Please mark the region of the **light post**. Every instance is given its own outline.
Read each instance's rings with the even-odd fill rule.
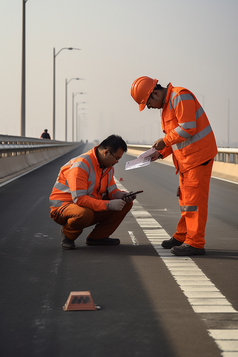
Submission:
[[[76,142],[78,142],[78,103],[76,103]]]
[[[72,140],[74,143],[74,97],[78,94],[87,94],[83,92],[76,92],[78,93],[73,94],[75,93],[72,93]]]
[[[57,55],[63,50],[80,50],[79,48],[75,48],[71,47],[67,48],[63,47],[65,48],[61,48],[56,54],[55,52],[55,48],[53,48],[53,135],[52,135],[54,140],[55,138],[55,91],[55,75],[56,59]]]
[[[78,107],[79,103],[77,101],[76,106],[76,142],[80,141],[79,140],[79,136],[80,124],[80,118],[78,114]]]
[[[81,125],[81,120],[80,120],[81,118],[79,114],[78,113],[78,104],[80,103],[76,103],[76,141],[78,142],[80,138],[80,132],[81,134],[81,141],[82,139],[82,131],[80,127]],[[85,112],[83,112],[82,115],[82,119],[86,118],[85,117]],[[86,108],[79,108],[83,110]]]
[[[26,0],[22,0],[22,68],[21,91],[21,121],[20,130],[21,136],[25,136],[25,88],[26,90],[25,85],[25,3],[28,1]]]
[[[81,104],[85,104],[88,102],[77,102],[76,105],[76,139],[77,143],[79,141],[80,125],[80,118],[78,114],[78,105]],[[81,108],[81,110],[84,110],[84,108]],[[85,114],[84,112],[83,114]]]
[[[65,141],[67,141],[67,87],[69,82],[73,80],[84,80],[81,78],[71,78],[68,82],[66,78],[65,83]]]
[[[230,135],[229,137],[230,131],[230,100],[228,97],[228,114],[227,129],[227,142],[228,142],[227,146],[229,149],[230,143]]]
[[[82,136],[81,134],[82,137],[82,139],[84,134],[85,138],[87,137],[87,119],[85,122],[86,116],[84,111],[81,116],[82,121],[81,119],[82,124],[81,127]],[[84,129],[84,133],[82,130],[82,129]]]
[[[78,114],[78,109],[85,110],[85,108],[78,108],[78,106],[80,103],[76,103],[76,139],[77,143],[79,141],[80,127],[80,116]],[[81,113],[84,115],[85,115],[85,112]],[[86,102],[81,102],[81,103],[85,103]]]

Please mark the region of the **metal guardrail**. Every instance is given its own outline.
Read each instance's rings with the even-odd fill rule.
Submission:
[[[230,163],[238,164],[238,149],[234,148],[218,148],[218,153],[215,159],[215,161]]]
[[[48,150],[58,147],[73,146],[77,143],[73,142],[65,142],[53,140],[33,138],[14,136],[0,135],[0,158],[20,155],[24,155],[35,152],[39,151]],[[215,158],[215,161],[229,163],[238,164],[238,148],[218,148],[218,153]],[[128,148],[145,151],[152,147],[151,145],[131,144],[127,144]]]
[[[238,164],[238,148],[218,148],[218,153],[215,158],[215,161],[229,163]],[[127,144],[128,148],[134,149],[137,150],[141,150],[145,151],[152,147],[151,146],[151,145],[130,144]]]
[[[65,142],[53,140],[4,135],[0,135],[0,186],[8,183],[20,175],[23,175],[36,168],[59,157],[84,144],[83,142]],[[215,177],[219,177],[238,183],[238,148],[218,148],[218,154],[216,155],[213,170],[213,174]],[[128,149],[132,149],[140,151],[145,151],[152,147],[150,145],[132,144],[128,144]]]
[[[82,145],[83,145],[83,142],[65,142],[53,140],[23,137],[3,135],[0,135],[0,186],[1,186],[10,182],[17,177],[21,176],[61,156]]]
[[[64,147],[67,146],[67,147],[72,146],[76,144],[75,142],[65,142],[53,140],[45,139],[31,138],[15,136],[0,135],[0,158],[15,156],[20,155],[25,155],[27,154],[45,150],[50,150],[54,148]]]

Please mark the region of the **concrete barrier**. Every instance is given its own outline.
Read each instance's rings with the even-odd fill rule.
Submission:
[[[22,175],[67,153],[84,144],[83,142],[65,142],[46,140],[31,138],[25,138],[12,136],[0,135],[0,151],[1,155],[0,160],[0,184],[5,183],[17,176]]]
[[[237,182],[238,184],[238,166],[237,164],[224,162],[214,161],[213,167],[212,174],[213,177],[225,179],[230,181]],[[129,154],[137,157],[139,155],[143,152],[149,149],[151,146],[138,147],[138,146],[133,147],[133,145],[128,145],[128,149],[127,153]],[[170,155],[170,156],[162,160],[155,161],[155,163],[164,164],[174,166],[172,159],[172,155]],[[222,152],[222,149],[219,149],[220,152]]]
[[[17,176],[25,173],[69,152],[79,146],[83,145],[83,142],[78,143],[70,142],[64,142],[49,140],[44,140],[35,138],[19,137],[14,136],[0,135],[0,184],[4,182],[8,181]],[[238,149],[222,148],[218,148],[219,153],[214,162],[212,175],[215,177],[221,178],[236,182],[238,183],[238,164],[236,164],[238,160]],[[136,156],[152,147],[149,145],[140,145],[128,144],[128,154]],[[173,166],[172,157],[171,155],[163,160],[156,161],[156,163],[163,164],[167,164]],[[233,163],[218,161],[224,159],[230,162],[230,156],[233,155]]]

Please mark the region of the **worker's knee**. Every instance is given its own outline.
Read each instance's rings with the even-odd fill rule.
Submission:
[[[128,213],[130,211],[133,205],[133,201],[126,203],[126,206],[125,204],[124,208]]]
[[[77,217],[75,217],[75,222],[83,223],[83,224],[85,227],[89,225],[93,221],[94,217],[94,211],[89,208],[85,207],[80,207],[80,209],[77,215]]]

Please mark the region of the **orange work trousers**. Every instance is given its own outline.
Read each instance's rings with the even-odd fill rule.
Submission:
[[[60,207],[58,209],[51,212],[51,218],[57,223],[63,226],[63,232],[68,239],[74,240],[81,234],[84,228],[94,225],[96,225],[92,232],[87,236],[93,239],[107,238],[115,231],[132,207],[133,203],[129,201],[124,207],[121,211],[102,211],[98,212],[86,207],[81,207],[73,203],[70,203]]]
[[[215,160],[210,160],[207,165],[200,165],[180,175],[179,179],[180,185],[179,202],[181,210],[181,217],[177,227],[176,233],[172,236],[176,239],[196,248],[204,248],[205,242],[205,229],[207,220],[208,208],[209,188],[213,162]]]

